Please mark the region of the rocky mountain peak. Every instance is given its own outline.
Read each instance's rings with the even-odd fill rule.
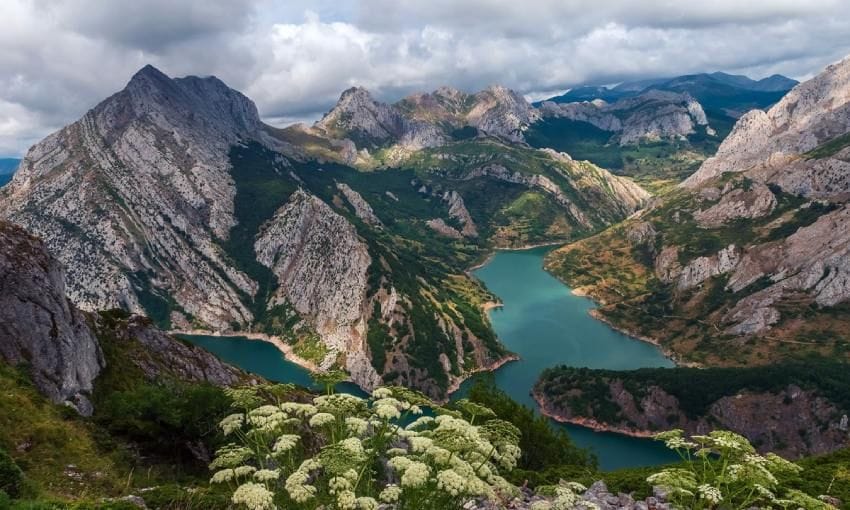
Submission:
[[[621,145],[639,142],[643,140],[676,139],[693,134],[702,129],[710,136],[715,133],[708,124],[708,120],[702,105],[688,93],[651,89],[638,95],[620,99],[612,103],[600,100],[564,103],[549,101],[543,102],[538,110],[543,117],[557,117],[590,123],[602,130],[617,133],[617,139]]]
[[[767,169],[786,165],[795,157],[850,131],[850,57],[841,62],[831,65],[814,78],[796,86],[768,111],[752,110],[737,122],[732,132],[722,143],[715,156],[705,161],[697,172],[681,184],[685,187],[695,187],[725,172],[743,172],[758,168]]]
[[[191,132],[201,128],[206,136],[226,136],[228,142],[255,134],[262,128],[258,112],[252,101],[240,93],[230,88],[215,76],[205,77],[190,76],[182,78],[172,79],[151,65],[146,65],[132,77],[123,91],[106,100],[97,107],[98,111],[120,110],[128,115],[137,117],[146,115],[164,127],[182,127]],[[127,112],[127,105],[132,110]]]
[[[177,293],[186,312],[210,324],[225,325],[232,320],[244,320],[251,316],[236,296],[240,292],[253,293],[254,283],[230,267],[215,246],[216,239],[227,239],[235,222],[233,198],[235,191],[230,172],[229,152],[234,143],[263,137],[262,124],[253,102],[213,77],[172,79],[150,65],[136,73],[125,88],[99,104],[80,119],[32,147],[20,166],[18,178],[1,191],[0,215],[39,235],[68,270],[68,295],[85,311],[118,307],[142,313],[141,301],[152,286]],[[180,274],[189,270],[194,276],[184,281]]]
[[[398,111],[390,105],[374,100],[369,91],[361,87],[352,87],[343,92],[335,106],[321,119],[315,124],[316,128],[335,138],[347,138],[351,139],[360,145],[377,145],[387,140],[400,138],[404,134],[406,126],[406,121]]]

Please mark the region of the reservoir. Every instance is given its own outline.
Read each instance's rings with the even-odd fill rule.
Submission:
[[[556,365],[624,370],[645,367],[669,367],[674,365],[656,347],[617,332],[588,314],[595,304],[587,298],[573,295],[568,287],[543,270],[543,258],[551,248],[542,247],[518,251],[499,251],[483,266],[472,273],[502,300],[503,306],[488,312],[494,329],[503,344],[521,357],[519,361],[508,363],[495,372],[496,384],[514,399],[532,408],[538,407],[529,393],[541,371]],[[226,361],[271,380],[310,386],[311,381],[307,370],[285,359],[275,346],[266,342],[237,337],[191,336],[185,338],[207,349]],[[597,455],[601,469],[660,464],[679,459],[655,441],[610,433],[599,433],[582,427],[552,422],[553,426],[565,428],[578,445],[592,450]],[[356,386],[349,383],[337,389],[362,394]],[[463,395],[465,384],[458,393]]]
[[[484,265],[472,273],[502,300],[503,306],[489,310],[491,322],[500,340],[507,348],[520,356],[520,360],[505,365],[495,372],[496,384],[518,402],[536,409],[537,405],[529,393],[543,369],[562,364],[570,366],[622,370],[650,367],[671,367],[675,365],[654,346],[620,333],[592,317],[587,313],[596,305],[590,299],[572,294],[570,289],[543,269],[543,260],[551,246],[519,251],[499,251]],[[552,420],[553,426],[565,427],[577,445],[589,448],[597,455],[602,469],[649,465],[679,460],[677,455],[651,439],[634,438],[618,434],[596,432],[583,427],[561,424]]]

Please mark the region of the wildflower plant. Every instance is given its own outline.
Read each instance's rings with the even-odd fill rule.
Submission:
[[[500,475],[512,470],[520,457],[519,440],[520,432],[510,423],[500,420],[488,408],[463,400],[449,408],[439,407],[420,393],[401,387],[378,388],[369,398],[334,393],[327,384],[328,394],[310,398],[282,385],[231,390],[235,411],[221,420],[220,429],[231,442],[219,450],[210,467],[213,472],[211,483],[225,484],[232,489],[232,502],[239,508],[258,510],[282,509],[375,510],[380,506],[397,510],[442,510],[459,509],[471,499],[508,499],[519,491]],[[423,408],[431,409],[436,416],[423,416]]]
[[[683,460],[682,464],[665,469],[647,478],[647,482],[666,491],[670,502],[677,508],[699,510],[732,510],[756,508],[773,509],[836,510],[833,506],[799,491],[783,489],[779,481],[782,477],[800,472],[801,467],[774,454],[759,455],[746,438],[728,431],[714,431],[707,435],[696,435],[686,439],[679,429],[656,434],[655,439],[664,442],[667,447],[677,452]]]

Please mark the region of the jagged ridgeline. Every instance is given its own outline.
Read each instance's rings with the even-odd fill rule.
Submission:
[[[489,249],[572,239],[587,235],[628,216],[644,204],[649,194],[630,181],[556,151],[532,149],[523,142],[523,133],[539,114],[517,94],[497,86],[474,95],[443,89],[389,105],[376,102],[362,88],[346,91],[335,108],[313,127],[274,128],[261,123],[254,103],[214,77],[172,79],[149,66],[138,72],[124,89],[30,150],[11,184],[1,191],[0,214],[41,237],[68,270],[68,297],[85,311],[119,308],[148,315],[161,327],[182,330],[261,333],[282,338],[298,356],[322,369],[345,368],[357,383],[369,389],[383,382],[408,385],[439,398],[464,376],[497,363],[509,355],[496,339],[481,307],[494,297],[466,272]]]
[[[742,116],[716,153],[674,191],[656,201],[638,216],[592,237],[567,246],[552,254],[547,263],[551,271],[605,303],[598,311],[603,318],[628,331],[659,340],[665,348],[684,361],[715,365],[763,364],[815,354],[845,360],[850,358],[848,301],[850,301],[848,203],[850,188],[850,60],[843,60],[793,89],[768,111],[754,110]]]

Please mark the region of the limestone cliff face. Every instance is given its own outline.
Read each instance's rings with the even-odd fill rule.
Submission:
[[[49,254],[44,243],[18,227],[0,220],[0,361],[13,365],[25,364],[36,387],[52,401],[69,405],[85,415],[91,415],[93,408],[89,398],[97,382],[97,377],[109,362],[104,354],[104,342],[110,342],[110,350],[119,345],[120,352],[130,357],[119,361],[135,364],[149,380],[159,382],[169,379],[191,382],[208,382],[222,386],[248,382],[250,378],[239,370],[220,361],[213,355],[197,347],[186,345],[152,326],[149,319],[124,312],[88,313],[78,310],[65,295],[65,274],[60,262]]]
[[[183,322],[189,316],[219,329],[233,322],[250,322],[251,314],[238,298],[240,293],[253,294],[257,284],[223,260],[214,239],[226,239],[235,221],[233,215],[234,186],[229,173],[228,151],[235,142],[262,134],[254,103],[214,78],[171,79],[150,66],[136,73],[125,89],[101,103],[76,122],[43,140],[29,151],[12,183],[0,191],[0,215],[39,235],[68,269],[68,294],[82,309],[93,310],[120,307],[142,313],[141,300],[170,295],[182,310]]]
[[[387,104],[374,100],[365,88],[353,88],[345,91],[335,106],[308,131],[334,139],[347,139],[354,142],[357,147],[369,149],[386,146],[395,151],[404,152],[443,145],[450,141],[452,130],[472,126],[482,133],[513,142],[522,142],[525,128],[539,118],[538,112],[518,93],[501,86],[493,86],[474,94],[467,94],[444,86],[432,93],[411,95],[394,104]]]
[[[544,102],[539,109],[543,117],[558,117],[587,122],[605,131],[616,133],[617,139],[621,145],[636,143],[642,140],[657,140],[684,137],[696,133],[699,128],[711,135],[714,133],[708,124],[705,112],[699,102],[686,93],[679,93],[656,90],[651,90],[636,97],[625,98],[610,104],[600,100],[588,102],[562,103]]]
[[[823,154],[809,152],[850,132],[850,59],[828,68],[818,76],[797,86],[767,112],[756,110],[742,117],[715,157],[708,160],[681,186],[698,191],[701,196],[719,200],[709,208],[696,211],[694,217],[701,227],[718,228],[734,220],[767,217],[778,205],[773,189],[830,202],[839,207],[777,241],[757,244],[745,248],[729,279],[728,290],[739,292],[760,279],[768,279],[772,284],[741,299],[724,317],[730,333],[749,334],[763,332],[782,318],[775,304],[790,295],[801,292],[811,296],[820,306],[832,306],[850,299],[850,266],[848,262],[848,214],[845,203],[850,196],[850,184],[846,172],[850,167],[850,149],[839,144]],[[724,172],[744,173],[744,180],[728,181],[719,193],[715,183]]]
[[[38,388],[55,403],[68,403],[84,414],[90,414],[92,409],[88,398],[93,388],[93,382],[104,365],[103,355],[84,314],[71,304],[65,294],[65,274],[60,263],[48,254],[43,243],[16,226],[0,221],[0,358],[13,365],[29,364],[31,377]]]
[[[684,187],[694,188],[724,172],[744,172],[758,176],[773,176],[785,167],[822,176],[827,169],[820,165],[816,168],[797,167],[793,165],[800,155],[850,131],[850,58],[831,66],[814,78],[798,85],[766,112],[754,109],[739,120],[730,134],[721,145],[715,157],[707,159],[697,171],[683,183]]]
[[[344,183],[336,183],[337,188],[345,197],[354,210],[356,215],[362,220],[368,224],[379,228],[383,225],[381,221],[374,212],[372,208],[369,204],[360,194]]]
[[[366,244],[361,241],[354,226],[318,198],[299,189],[265,226],[258,235],[254,246],[258,261],[272,270],[278,279],[279,286],[269,307],[284,303],[292,305],[301,316],[306,318],[330,350],[322,364],[323,368],[330,368],[340,353],[346,354],[349,368],[358,367],[359,374],[356,381],[364,387],[372,387],[378,384],[379,378],[366,359],[365,336],[369,311],[367,305],[367,272],[372,261]]]

